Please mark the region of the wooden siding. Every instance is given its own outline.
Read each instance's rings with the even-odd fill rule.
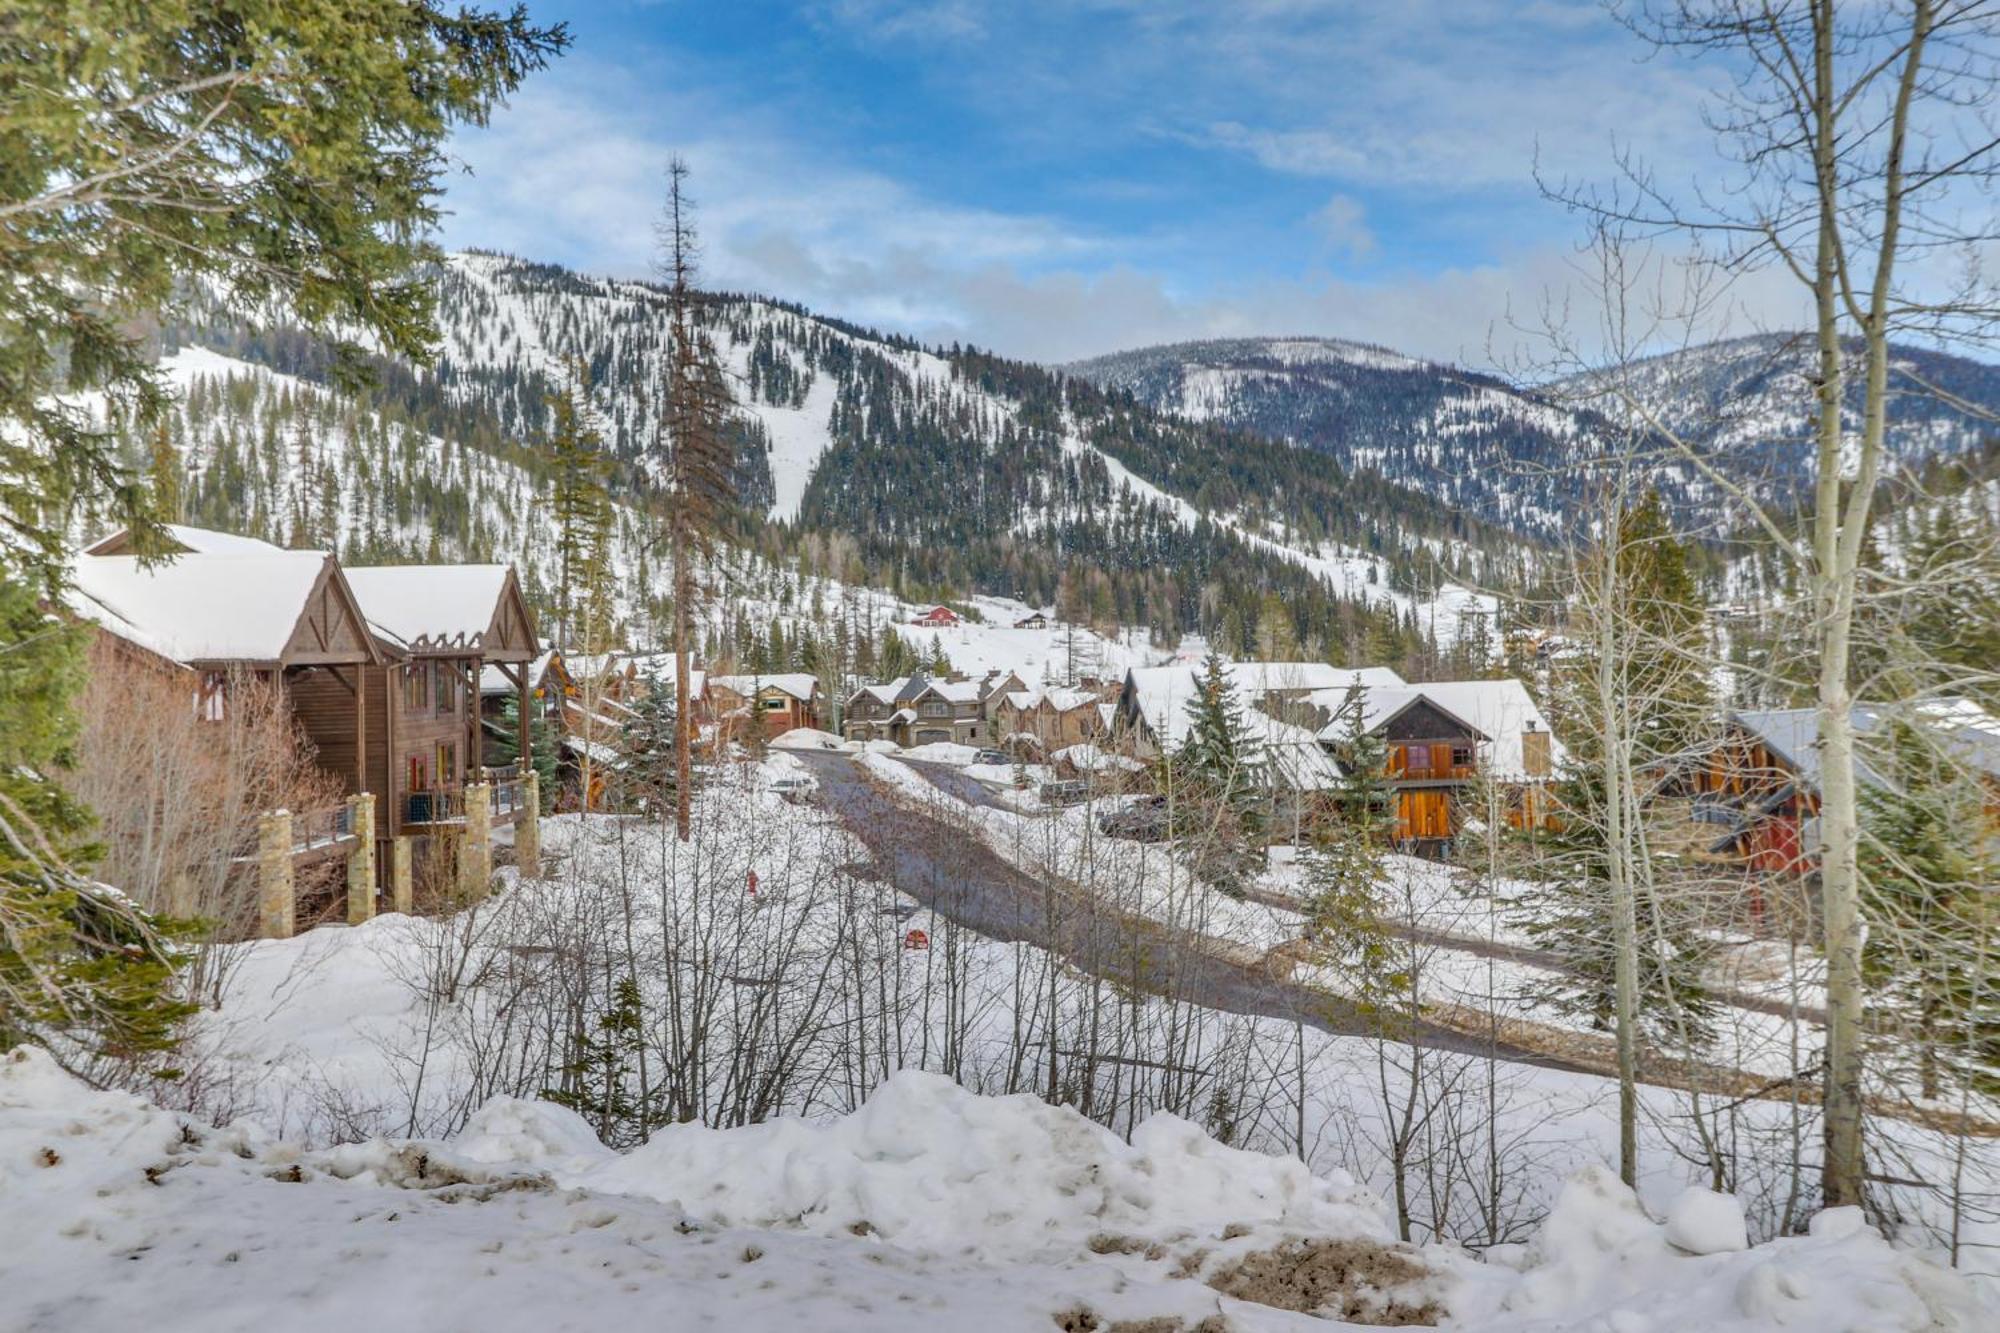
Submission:
[[[1397,822],[1396,837],[1400,840],[1444,840],[1453,836],[1453,825],[1450,789],[1431,787],[1427,788],[1406,788],[1397,793]]]

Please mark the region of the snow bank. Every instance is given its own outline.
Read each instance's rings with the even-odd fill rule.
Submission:
[[[778,749],[837,750],[844,744],[843,739],[827,731],[806,727],[795,727],[770,740],[769,747]]]
[[[1467,1275],[1452,1301],[1453,1314],[1465,1325],[1495,1332],[1589,1328],[1641,1333],[1685,1329],[1738,1333],[1778,1329],[1867,1331],[1871,1333],[1992,1328],[1995,1311],[1981,1309],[1967,1280],[1912,1253],[1894,1249],[1852,1209],[1829,1210],[1815,1218],[1809,1236],[1780,1238],[1750,1249],[1741,1244],[1742,1215],[1733,1198],[1693,1189],[1676,1201],[1665,1223],[1655,1223],[1611,1170],[1597,1166],[1571,1178],[1535,1240],[1518,1253],[1493,1255],[1521,1263],[1519,1276],[1492,1270]],[[1686,1241],[1718,1252],[1696,1255]]]
[[[962,766],[971,764],[980,752],[978,747],[947,742],[935,742],[910,748],[902,752],[902,758],[917,761]]]
[[[356,1327],[578,1330],[620,1326],[909,1330],[1133,1326],[1190,1330],[1215,1313],[1239,1331],[1324,1329],[1325,1322],[1212,1289],[1247,1257],[1283,1258],[1343,1240],[1354,1252],[1401,1256],[1453,1326],[1497,1333],[1842,1330],[1870,1333],[1993,1329],[1996,1315],[1964,1278],[1889,1245],[1851,1208],[1821,1213],[1807,1234],[1737,1250],[1734,1201],[1692,1190],[1655,1223],[1607,1169],[1575,1176],[1530,1245],[1496,1248],[1483,1265],[1452,1247],[1393,1247],[1377,1204],[1345,1177],[1313,1178],[1298,1161],[1230,1149],[1169,1115],[1142,1122],[1129,1144],[1071,1111],[1025,1096],[979,1098],[934,1075],[898,1074],[855,1113],[823,1125],[790,1118],[726,1132],[676,1125],[623,1157],[599,1145],[576,1114],[514,1097],[491,1100],[446,1143],[379,1138],[308,1153],[246,1127],[218,1130],[126,1094],[88,1089],[36,1050],[0,1056],[0,1325],[45,1330],[270,1328],[336,1333]]]
[[[1069,1108],[1051,1106],[1032,1096],[980,1097],[937,1075],[905,1070],[884,1083],[858,1111],[825,1125],[789,1118],[722,1132],[695,1125],[671,1125],[628,1154],[558,1179],[585,1189],[652,1196],[724,1225],[800,1229],[827,1237],[871,1233],[909,1250],[1025,1259],[1076,1254],[1099,1233],[1164,1241],[1223,1224],[1280,1226],[1314,1233],[1380,1238],[1384,1231],[1371,1199],[1346,1178],[1315,1180],[1299,1161],[1226,1148],[1183,1119],[1158,1114],[1138,1126],[1129,1144]]]
[[[1058,751],[1050,757],[1053,761],[1066,762],[1080,771],[1091,772],[1106,770],[1133,772],[1143,771],[1146,765],[1132,757],[1107,751],[1089,742],[1083,742]]]

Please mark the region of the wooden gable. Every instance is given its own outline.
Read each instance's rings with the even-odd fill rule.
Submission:
[[[1420,697],[1381,723],[1377,730],[1384,739],[1391,741],[1457,740],[1475,741],[1488,739],[1479,730],[1425,698]]]
[[[487,661],[532,662],[541,652],[539,639],[515,571],[510,566],[491,622],[482,640],[481,656]]]
[[[376,642],[334,560],[326,559],[284,650],[281,665],[294,666],[373,663],[380,660]]]

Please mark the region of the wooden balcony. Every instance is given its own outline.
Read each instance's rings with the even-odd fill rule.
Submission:
[[[406,793],[403,798],[403,826],[410,828],[432,828],[463,827],[466,821],[465,792],[461,786]],[[525,784],[520,776],[507,769],[509,776],[488,780],[489,796],[488,810],[490,823],[495,826],[516,823],[520,817],[525,799]]]
[[[1450,763],[1450,751],[1441,747],[1431,747],[1432,756],[1411,755],[1402,747],[1393,747],[1386,766],[1386,774],[1393,779],[1407,781],[1466,782],[1478,778],[1477,762]],[[1436,754],[1442,749],[1442,757]]]
[[[402,824],[406,827],[429,827],[462,826],[465,820],[463,792],[461,788],[453,787],[410,792],[403,796]]]

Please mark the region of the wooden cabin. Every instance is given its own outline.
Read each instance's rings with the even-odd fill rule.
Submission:
[[[1095,690],[1054,686],[1037,689],[1021,688],[1001,695],[993,711],[993,736],[1001,743],[1025,746],[1042,755],[1099,738],[1102,734],[1101,695]]]
[[[519,776],[486,772],[481,711],[483,678],[489,668],[514,687],[517,700],[518,754],[532,756],[531,726],[535,705],[529,668],[541,651],[531,616],[511,565],[427,566],[350,567],[345,573],[381,658],[368,691],[367,788],[376,794],[378,838],[431,834],[464,824],[463,792],[467,782]],[[492,814],[496,824],[512,822],[518,812],[499,803]]]
[[[220,718],[233,680],[254,679],[282,687],[323,768],[341,778],[349,795],[367,789],[368,773],[362,760],[371,743],[367,698],[384,659],[338,562],[324,552],[284,550],[257,540],[175,526],[170,559],[147,566],[134,557],[127,533],[116,533],[91,547],[75,562],[69,606],[126,647],[189,671],[196,710]]]
[[[1732,712],[1718,740],[1688,765],[1693,798],[1689,811],[1695,821],[1722,830],[1706,845],[1705,852],[1757,873],[1799,876],[1815,873],[1819,862],[1820,754],[1816,708]],[[1856,778],[1865,787],[1891,787],[1872,762],[1892,725],[1901,722],[1924,733],[1940,755],[1983,784],[1989,830],[2000,831],[2000,721],[1971,699],[1948,697],[1899,706],[1857,702],[1851,713],[1857,743]]]
[[[1399,842],[1440,843],[1450,840],[1455,832],[1454,806],[1459,794],[1478,778],[1477,750],[1489,738],[1485,733],[1420,694],[1374,728],[1386,744],[1386,774],[1396,793],[1396,838]]]

